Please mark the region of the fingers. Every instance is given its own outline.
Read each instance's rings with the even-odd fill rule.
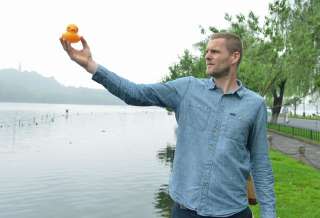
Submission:
[[[59,39],[64,50],[67,51],[66,41],[61,37]]]
[[[89,49],[89,47],[87,41],[85,40],[83,36],[80,37],[80,39],[84,50],[85,49]]]
[[[64,50],[68,53],[70,53],[71,49],[70,50],[71,46],[69,42],[65,40],[61,37],[60,40],[62,46]]]
[[[66,50],[67,51],[69,55],[71,55],[74,49],[71,45],[71,43],[66,41],[65,40]]]
[[[61,44],[63,48],[72,59],[72,54],[74,50],[74,48],[72,48],[71,43],[65,40],[61,37],[60,40]]]

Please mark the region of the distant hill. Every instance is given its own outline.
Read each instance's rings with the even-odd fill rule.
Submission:
[[[16,102],[39,103],[52,103],[75,104],[87,104],[110,105],[124,105],[124,102],[110,93],[106,90],[84,88],[66,87],[57,82],[53,77],[49,78],[43,76],[35,72],[29,72],[27,71],[21,72],[14,69],[2,69],[0,72],[0,102]]]

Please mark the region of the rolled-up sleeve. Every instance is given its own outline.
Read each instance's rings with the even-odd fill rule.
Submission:
[[[258,201],[260,205],[261,213],[262,218],[276,218],[275,205],[274,180],[271,164],[269,158],[269,151],[267,137],[267,112],[265,102],[263,101],[258,110],[256,119],[253,126],[251,130],[249,141],[250,149],[252,175],[253,177]]]
[[[96,71],[92,77],[93,80],[99,83],[105,87],[108,91],[130,105],[141,106],[154,106],[167,107],[176,110],[184,96],[187,91],[190,81],[189,77],[180,78],[175,80],[163,83],[145,84],[137,84],[125,79],[110,71],[103,66],[99,65]]]

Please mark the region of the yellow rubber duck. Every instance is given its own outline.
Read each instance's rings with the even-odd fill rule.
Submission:
[[[63,33],[62,36],[63,39],[71,43],[76,43],[76,42],[80,41],[80,36],[78,34],[78,27],[74,24],[69,24],[66,29],[66,32]]]

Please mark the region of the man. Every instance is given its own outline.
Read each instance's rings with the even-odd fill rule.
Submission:
[[[246,218],[252,217],[248,204],[246,189],[246,184],[249,174],[252,173],[259,203],[261,207],[261,218],[276,218],[275,209],[274,180],[268,154],[268,148],[266,132],[267,113],[264,98],[244,87],[237,78],[237,70],[242,57],[242,42],[237,36],[230,33],[217,33],[212,36],[208,43],[205,57],[207,66],[208,79],[199,79],[192,77],[185,77],[164,83],[146,84],[136,84],[122,78],[96,63],[92,58],[87,42],[82,37],[83,50],[75,50],[69,43],[61,39],[62,45],[71,59],[93,74],[93,80],[103,85],[112,93],[130,105],[147,106],[153,105],[172,108],[175,113],[178,126],[176,149],[172,174],[170,178],[169,192],[171,197],[175,202],[172,212],[172,217],[176,218],[199,217],[213,217]]]

